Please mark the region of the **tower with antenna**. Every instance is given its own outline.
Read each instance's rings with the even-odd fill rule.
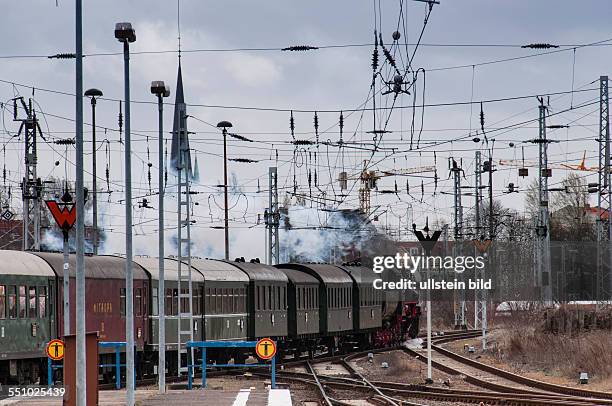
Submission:
[[[23,250],[40,250],[40,218],[42,186],[41,179],[37,177],[37,133],[42,134],[33,106],[32,98],[27,105],[23,97],[13,98],[13,107],[14,111],[13,120],[21,122],[18,133],[19,137],[24,136],[25,150],[25,171],[21,186],[22,190],[23,210]],[[20,107],[25,113],[25,117],[20,118],[19,111]]]

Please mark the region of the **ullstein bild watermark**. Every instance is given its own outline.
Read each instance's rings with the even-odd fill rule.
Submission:
[[[414,274],[420,270],[432,270],[447,271],[451,270],[460,275],[467,270],[482,269],[485,267],[484,257],[462,256],[411,256],[406,253],[402,254],[399,253],[394,256],[378,256],[373,258],[373,273],[380,274],[386,270],[405,270],[410,272],[410,274]],[[378,278],[373,281],[373,288],[380,290],[403,290],[407,289],[434,290],[488,289],[491,289],[491,281],[478,279],[465,281],[451,280],[437,280],[432,278],[420,281],[404,278],[397,281],[385,281],[381,278]]]

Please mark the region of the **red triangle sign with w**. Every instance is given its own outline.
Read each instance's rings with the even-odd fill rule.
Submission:
[[[70,230],[73,226],[76,220],[76,208],[74,204],[68,203],[67,204],[63,203],[59,204],[53,200],[47,200],[45,202],[51,213],[56,222],[61,229],[66,231]]]

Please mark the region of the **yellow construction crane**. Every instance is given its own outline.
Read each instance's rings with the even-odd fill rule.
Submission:
[[[341,172],[338,179],[339,181],[341,190],[346,190],[348,185],[348,180],[361,180],[361,185],[359,189],[359,196],[360,210],[368,216],[370,213],[370,200],[371,190],[376,189],[377,187],[377,183],[380,178],[392,176],[405,176],[422,173],[436,172],[436,168],[434,165],[400,169],[386,170],[380,171],[367,169],[367,161],[364,161],[364,169],[357,175],[350,176],[345,172]]]
[[[574,164],[563,163],[553,164],[547,164],[548,169],[572,170],[581,171],[598,172],[598,167],[588,167],[585,165],[586,155],[586,151],[584,151],[583,157],[579,164]],[[529,167],[538,167],[539,165],[538,161],[526,160],[500,160],[499,163],[500,166],[508,166],[521,168],[519,170],[519,176],[527,176],[527,171],[525,170]]]

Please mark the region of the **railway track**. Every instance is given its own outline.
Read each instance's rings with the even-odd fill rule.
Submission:
[[[528,387],[535,388],[544,391],[580,397],[612,400],[612,393],[576,388],[562,386],[529,378],[482,363],[453,352],[440,346],[442,342],[438,341],[434,344],[432,341],[432,348],[438,353],[461,364],[486,372],[492,375],[511,382]]]
[[[522,385],[528,388],[534,388],[544,392],[548,392],[578,397],[604,399],[608,400],[607,404],[612,404],[612,393],[562,386],[529,378],[491,366],[458,354],[440,346],[440,345],[460,338],[460,335],[448,338],[440,338],[432,340],[432,349],[438,353],[462,365],[465,365],[490,374],[510,382],[516,385]],[[467,338],[472,338],[471,333],[467,333],[462,337]]]
[[[528,406],[555,405],[589,406],[598,405],[611,405],[609,400],[590,397],[582,397],[543,391],[535,391],[528,387],[506,386],[498,383],[494,390],[488,391],[461,390],[446,388],[436,388],[428,386],[386,382],[372,381],[368,380],[351,365],[350,360],[357,358],[363,354],[354,354],[336,361],[347,370],[348,376],[333,376],[317,374],[315,370],[311,365],[306,373],[284,371],[280,373],[280,379],[298,381],[315,385],[327,394],[327,388],[361,391],[373,395],[370,399],[376,400],[382,405],[419,405],[405,398],[415,398],[439,401],[448,401],[472,404],[481,402],[487,405],[524,405]],[[442,336],[436,337],[436,344],[475,336],[476,332],[458,332]],[[331,397],[331,404],[343,404],[339,401],[335,402]]]

